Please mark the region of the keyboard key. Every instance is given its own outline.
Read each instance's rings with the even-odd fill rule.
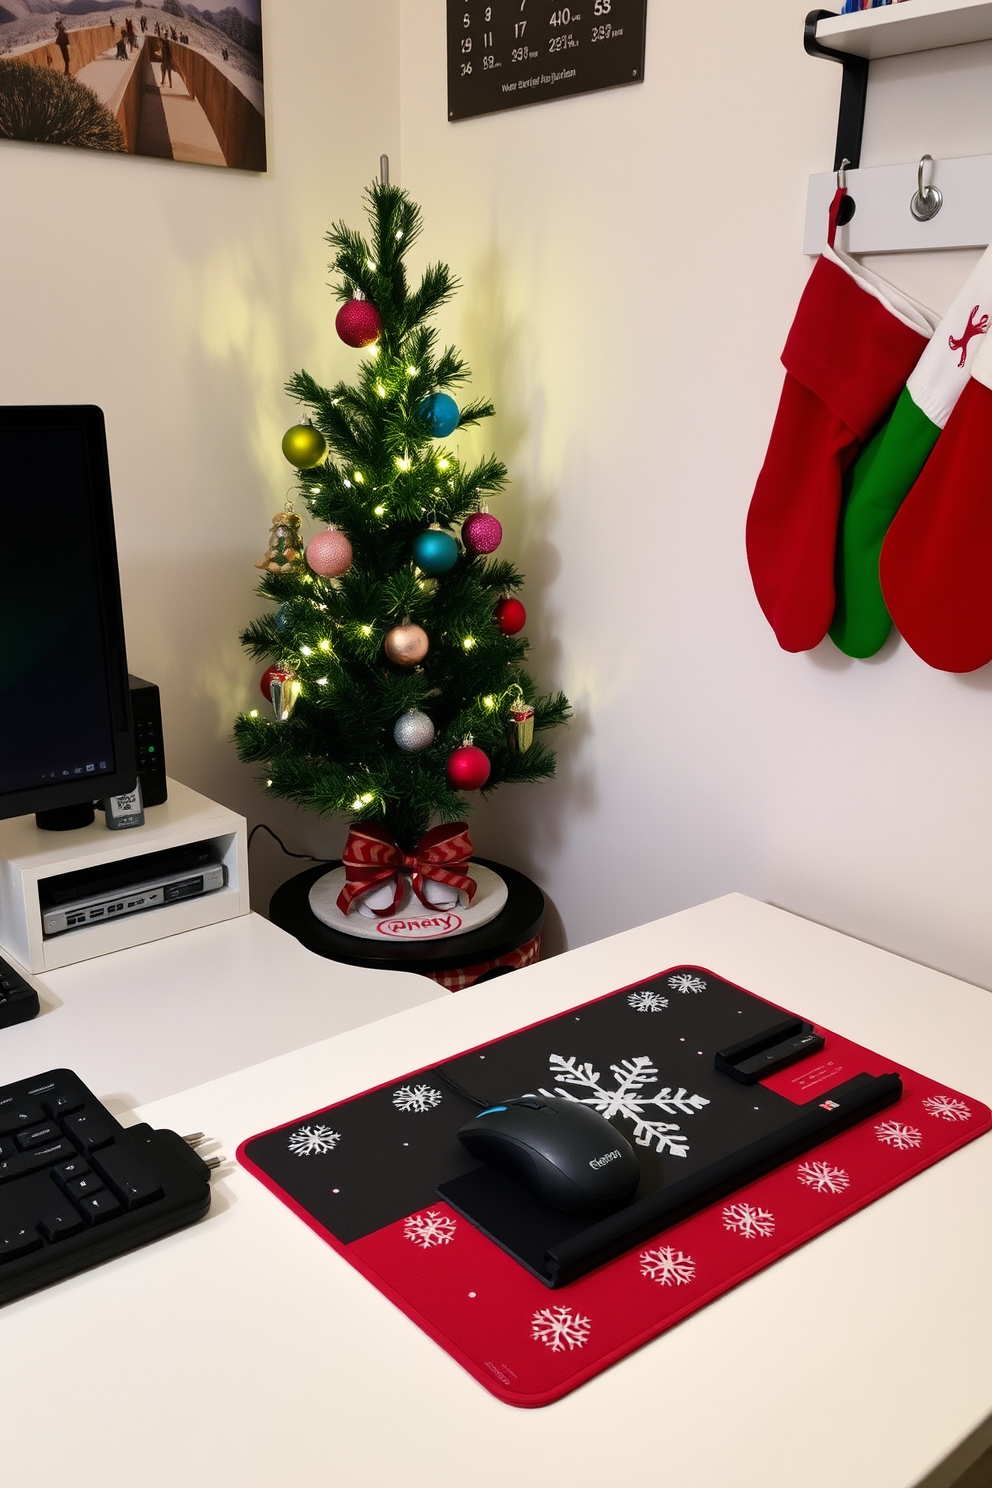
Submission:
[[[121,1206],[115,1196],[106,1190],[92,1194],[80,1201],[79,1207],[88,1223],[95,1224],[107,1219],[120,1212]]]
[[[13,1103],[0,1107],[0,1136],[14,1132],[43,1122],[46,1114],[39,1105],[28,1103]]]
[[[69,1182],[64,1185],[66,1191],[73,1199],[78,1201],[104,1189],[103,1180],[91,1172],[87,1174]]]
[[[10,1230],[0,1234],[0,1264],[41,1247],[42,1243],[41,1238],[35,1229],[22,1228]]]
[[[35,1127],[18,1134],[15,1139],[18,1148],[22,1151],[27,1151],[53,1141],[58,1141],[62,1139],[62,1133],[57,1124],[50,1122],[39,1127]]]
[[[93,1165],[129,1210],[162,1196],[162,1188],[159,1180],[141,1161],[122,1146],[111,1145],[92,1157]]]
[[[48,1115],[54,1118],[60,1118],[78,1110],[84,1105],[84,1097],[78,1092],[65,1091],[54,1093],[43,1101],[44,1108]]]
[[[47,1241],[54,1243],[77,1233],[84,1228],[84,1222],[76,1211],[63,1196],[59,1196],[55,1206],[47,1211],[45,1217],[39,1223],[39,1229]]]
[[[103,1115],[97,1112],[85,1110],[77,1114],[66,1117],[62,1123],[63,1128],[79,1149],[87,1153],[113,1142],[117,1134]]]
[[[59,1163],[77,1156],[71,1143],[63,1138],[44,1147],[0,1159],[0,1184]]]
[[[54,1179],[60,1186],[65,1187],[69,1182],[91,1172],[87,1161],[78,1155],[71,1159],[58,1165],[53,1172]]]

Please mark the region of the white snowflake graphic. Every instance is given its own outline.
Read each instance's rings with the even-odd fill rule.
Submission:
[[[918,1129],[897,1121],[886,1121],[875,1126],[874,1130],[878,1141],[900,1150],[905,1150],[919,1147],[922,1143],[922,1132]]]
[[[451,1243],[457,1227],[456,1218],[441,1213],[435,1210],[427,1210],[407,1218],[404,1225],[404,1233],[407,1239],[425,1249]]]
[[[421,1084],[414,1086],[404,1085],[395,1091],[392,1098],[393,1103],[397,1110],[404,1112],[424,1113],[437,1106],[442,1100],[442,1092],[425,1084]]]
[[[775,1232],[775,1219],[771,1212],[765,1209],[756,1207],[746,1202],[738,1202],[724,1208],[722,1212],[724,1227],[729,1231],[734,1231],[746,1238],[767,1237]]]
[[[565,1305],[552,1308],[544,1308],[534,1313],[531,1320],[531,1336],[535,1340],[543,1343],[555,1353],[583,1347],[588,1339],[591,1327],[590,1319],[574,1312]]]
[[[630,993],[627,998],[628,1005],[633,1009],[639,1012],[655,1012],[665,1009],[669,1004],[669,1000],[654,989],[644,988]]]
[[[924,1108],[930,1116],[952,1122],[971,1120],[972,1113],[971,1108],[963,1101],[953,1097],[941,1095],[923,1099]]]
[[[334,1131],[325,1125],[319,1124],[312,1126],[306,1125],[302,1126],[291,1134],[288,1145],[291,1153],[301,1157],[332,1152],[340,1139],[340,1133]]]
[[[849,1186],[850,1180],[847,1172],[824,1161],[803,1162],[797,1169],[797,1177],[802,1184],[813,1189],[818,1193],[840,1194]]]
[[[668,977],[668,983],[669,987],[683,994],[693,993],[697,994],[705,991],[708,985],[705,979],[690,973],[680,973]]]
[[[694,1259],[681,1251],[665,1245],[657,1249],[645,1251],[639,1256],[641,1275],[664,1286],[688,1284],[695,1277],[696,1265]]]
[[[658,1154],[668,1149],[672,1156],[683,1157],[688,1153],[688,1138],[682,1134],[678,1125],[647,1118],[644,1112],[652,1106],[672,1116],[678,1112],[691,1117],[711,1102],[699,1094],[689,1095],[683,1086],[674,1091],[666,1086],[650,1095],[642,1094],[643,1087],[658,1081],[658,1072],[648,1055],[626,1060],[609,1066],[616,1079],[616,1089],[606,1089],[600,1082],[600,1074],[591,1063],[578,1064],[576,1056],[564,1057],[553,1053],[550,1057],[550,1069],[559,1085],[584,1088],[591,1093],[580,1097],[563,1088],[539,1091],[545,1096],[563,1098],[589,1105],[608,1118],[618,1115],[634,1123],[634,1138],[638,1145],[650,1147],[655,1142]]]

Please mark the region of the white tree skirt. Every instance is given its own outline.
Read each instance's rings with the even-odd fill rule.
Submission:
[[[361,900],[353,901],[350,913],[346,915],[337,907],[336,900],[345,882],[346,872],[343,866],[330,871],[315,882],[309,891],[309,904],[314,915],[331,929],[360,938],[390,941],[419,941],[451,938],[479,928],[495,918],[505,906],[508,895],[506,884],[498,874],[477,863],[470,863],[465,871],[478,885],[472,904],[467,904],[465,895],[448,889],[445,897],[457,898],[451,906],[441,905],[428,909],[413,892],[409,876],[404,874],[404,891],[397,910],[387,915],[371,915],[360,908]],[[446,887],[429,882],[429,892],[435,894]]]

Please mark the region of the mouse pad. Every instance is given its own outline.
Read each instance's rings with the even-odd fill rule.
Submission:
[[[817,1026],[825,1047],[756,1085],[741,1085],[714,1069],[715,1051],[761,1032],[783,1016],[783,1010],[701,967],[676,967],[504,1037],[249,1139],[238,1148],[238,1160],[501,1400],[521,1407],[548,1404],[732,1287],[989,1129],[990,1108]],[[794,1121],[798,1111],[856,1075],[900,1074],[904,1085],[901,1100],[554,1291],[509,1253],[520,1212],[536,1203],[510,1180],[493,1174],[468,1155],[455,1134],[479,1109],[450,1086],[438,1071],[483,1101],[539,1091],[580,1100],[600,1111],[631,1141],[642,1168],[638,1199],[683,1176],[704,1170]],[[498,1244],[467,1218],[472,1201],[454,1206],[438,1196],[439,1184],[463,1195],[481,1183],[487,1207],[499,1209],[499,1188],[505,1193],[506,1232]],[[570,1235],[592,1222],[544,1212],[542,1219]]]

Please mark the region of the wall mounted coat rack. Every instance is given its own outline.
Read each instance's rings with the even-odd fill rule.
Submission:
[[[944,196],[940,210],[924,221],[913,215],[910,203],[917,198],[919,162],[859,169],[870,64],[871,60],[992,39],[992,0],[904,0],[898,3],[845,15],[822,10],[810,11],[805,20],[804,47],[808,54],[838,62],[843,70],[834,163],[835,173],[847,162],[849,195],[853,205],[845,245],[851,253],[863,253],[985,246],[992,240],[992,156],[978,156],[933,162],[927,182]],[[803,251],[817,254],[823,245],[827,208],[836,182],[833,173],[810,177]]]

